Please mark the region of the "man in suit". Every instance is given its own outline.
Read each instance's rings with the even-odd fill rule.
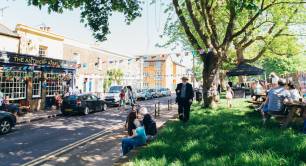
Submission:
[[[190,108],[191,105],[193,100],[194,94],[193,88],[191,84],[189,83],[188,82],[188,78],[186,77],[182,77],[182,83],[178,84],[176,90],[176,102],[178,103],[178,107],[179,119],[184,122],[186,122],[189,120]]]

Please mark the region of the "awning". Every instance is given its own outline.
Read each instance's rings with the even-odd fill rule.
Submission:
[[[235,68],[231,70],[226,73],[228,77],[229,76],[245,76],[256,75],[260,75],[264,74],[264,70],[248,64],[239,64],[239,65],[235,67]]]

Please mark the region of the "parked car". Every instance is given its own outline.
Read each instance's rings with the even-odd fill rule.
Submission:
[[[152,99],[153,98],[151,94],[148,90],[137,90],[136,95],[137,100],[145,100]]]
[[[11,130],[16,124],[16,118],[12,113],[4,111],[0,111],[0,134],[6,134],[11,131]]]
[[[157,89],[155,90],[156,92],[156,96],[159,97],[163,97],[163,93],[162,95],[161,89]]]
[[[158,96],[156,95],[158,95],[155,89],[149,89],[148,92],[150,93],[153,98],[157,98]]]
[[[109,92],[106,95],[104,99],[108,106],[118,106],[120,105],[119,101],[120,103],[120,94],[122,89],[124,89],[124,86],[112,86],[109,88]]]
[[[163,96],[171,96],[171,93],[170,89],[166,88],[161,88],[160,90]]]
[[[84,94],[78,96],[74,95],[68,96],[63,99],[63,102],[61,107],[61,111],[63,115],[66,115],[76,113],[80,113],[86,115],[92,112],[97,111],[104,111],[107,109],[107,105],[105,101],[92,94]]]

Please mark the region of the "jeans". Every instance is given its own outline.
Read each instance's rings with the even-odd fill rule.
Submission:
[[[138,146],[140,146],[140,144],[132,138],[123,138],[122,141],[122,149],[123,155],[126,155],[129,151]]]

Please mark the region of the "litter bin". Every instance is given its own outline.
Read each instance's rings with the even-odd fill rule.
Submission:
[[[202,92],[199,90],[197,90],[195,91],[196,95],[196,101],[201,102],[202,100]]]

